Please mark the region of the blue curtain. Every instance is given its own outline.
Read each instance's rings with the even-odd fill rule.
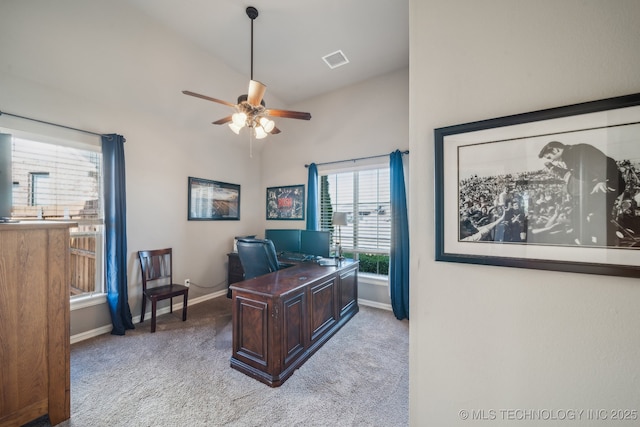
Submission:
[[[125,329],[135,329],[132,321],[132,317],[128,301],[127,268],[126,201],[124,146],[125,138],[119,134],[102,135],[103,168],[105,205],[105,276],[107,292],[107,300],[112,320],[113,328],[111,333],[115,335],[125,335]]]
[[[317,166],[315,163],[311,163],[308,168],[308,181],[307,212],[307,230],[315,231],[319,230],[319,202],[318,175]]]
[[[390,155],[391,209],[392,213],[391,232],[391,244],[389,274],[391,301],[394,314],[400,320],[409,318],[409,238],[405,183],[403,167],[402,154],[398,149]]]

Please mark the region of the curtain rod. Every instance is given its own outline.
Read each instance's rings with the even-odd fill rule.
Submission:
[[[316,165],[319,166],[333,164],[347,162],[353,162],[361,160],[366,160],[375,158],[384,157],[388,156],[390,154],[385,154],[383,155],[377,155],[365,157],[356,158],[343,160],[333,161],[321,163],[317,163]],[[401,152],[401,154],[409,154],[409,150],[406,150]],[[311,165],[308,164],[304,164],[305,168],[307,168]]]
[[[76,131],[93,135],[102,137],[106,137],[110,135],[108,135],[76,128],[64,125],[62,125],[46,121],[41,120],[19,115],[14,114],[2,111],[0,111],[0,116],[5,115],[23,119],[49,125]],[[126,142],[126,139],[123,140]]]

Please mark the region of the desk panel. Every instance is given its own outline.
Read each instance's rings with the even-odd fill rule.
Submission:
[[[310,298],[310,309],[311,333],[311,342],[314,342],[325,333],[327,329],[334,327],[338,320],[337,301],[336,297],[337,293],[337,282],[338,278],[334,276],[326,280],[311,286],[309,290]]]
[[[234,343],[234,351],[241,355],[249,364],[254,364],[258,367],[263,367],[267,365],[268,355],[268,332],[266,328],[268,323],[269,311],[267,302],[248,299],[242,297],[237,299],[239,313],[238,318],[237,340],[233,339],[237,346]],[[236,331],[234,331],[234,338],[236,338]]]
[[[345,260],[335,267],[325,267],[312,263],[303,263],[255,278],[230,285],[233,302],[233,353],[230,366],[273,387],[279,386],[359,310],[357,303],[357,261]]]

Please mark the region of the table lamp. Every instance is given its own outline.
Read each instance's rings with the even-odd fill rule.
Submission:
[[[334,212],[332,219],[332,225],[337,226],[338,228],[338,240],[336,244],[337,249],[336,254],[339,259],[343,259],[342,255],[341,242],[341,231],[340,227],[348,225],[347,222],[347,212]]]

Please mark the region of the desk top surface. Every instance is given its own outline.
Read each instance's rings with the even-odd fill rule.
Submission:
[[[274,272],[247,280],[234,283],[230,286],[231,290],[247,292],[269,296],[282,295],[295,290],[310,283],[332,275],[339,271],[347,270],[351,268],[357,268],[358,262],[351,259],[344,259],[339,262],[338,266],[321,266],[313,262],[305,262],[297,263],[290,267],[284,268]]]

